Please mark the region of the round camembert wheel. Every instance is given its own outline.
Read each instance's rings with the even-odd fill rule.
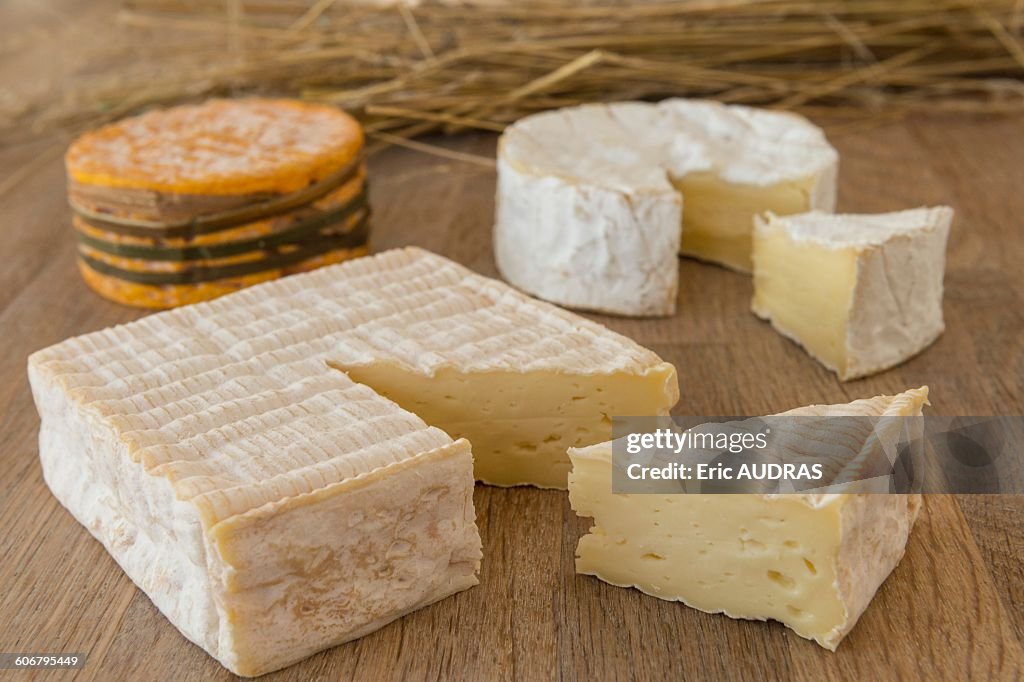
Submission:
[[[505,131],[499,145],[495,246],[497,263],[505,279],[522,290],[560,305],[616,314],[642,316],[671,315],[676,309],[679,252],[749,273],[753,216],[769,210],[780,216],[809,210],[834,211],[838,157],[820,129],[798,115],[698,100],[672,99],[657,103],[630,102],[582,106],[540,113],[520,120]]]

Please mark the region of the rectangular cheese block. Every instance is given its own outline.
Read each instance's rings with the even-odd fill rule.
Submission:
[[[238,675],[257,675],[282,667],[332,645],[364,635],[403,614],[473,585],[481,556],[472,500],[474,455],[463,435],[480,441],[477,474],[502,483],[534,483],[564,488],[569,465],[564,447],[608,438],[611,413],[665,413],[679,396],[673,367],[627,339],[422,250],[406,248],[291,277],[65,341],[30,356],[29,377],[41,419],[40,454],[45,478],[53,493],[98,540],[180,631]],[[391,393],[414,410],[423,403],[431,424],[381,394]]]
[[[780,217],[770,214],[756,220],[753,251],[754,277],[753,313],[772,323],[777,331],[801,344],[809,353],[844,380],[865,376],[899,364],[929,346],[944,330],[942,304],[946,244],[953,213],[947,206],[872,215],[835,215],[816,212]]]
[[[680,602],[709,613],[723,613],[734,618],[780,621],[798,633],[832,651],[853,627],[880,585],[900,561],[921,504],[920,495],[874,494],[802,494],[780,495],[730,494],[612,494],[612,442],[571,451],[570,502],[577,514],[594,519],[594,526],[578,541],[576,570],[622,587],[635,587],[651,596]],[[814,406],[783,413],[789,415],[919,415],[928,395],[926,387],[890,397],[885,395],[844,405]]]

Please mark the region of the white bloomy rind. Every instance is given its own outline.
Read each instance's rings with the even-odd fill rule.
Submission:
[[[496,261],[504,277],[519,288],[560,305],[622,315],[668,315],[674,312],[678,285],[678,256],[683,198],[672,189],[629,192],[521,171],[501,156],[498,162],[498,218],[495,236]],[[649,229],[661,225],[675,226],[670,230]]]
[[[99,540],[137,586],[184,635],[238,675],[255,676],[283,667],[323,649],[364,635],[413,610],[475,585],[481,556],[472,498],[472,456],[467,441],[452,442],[444,433],[402,416],[399,409],[335,372],[319,382],[363,392],[361,399],[378,403],[371,410],[387,435],[379,447],[360,447],[355,423],[338,430],[339,420],[328,414],[317,415],[319,424],[337,439],[336,460],[281,473],[258,484],[225,486],[196,497],[189,484],[218,469],[216,459],[276,441],[288,427],[272,413],[210,432],[223,447],[212,446],[208,457],[189,462],[188,448],[177,448],[176,461],[154,466],[102,413],[79,404],[65,383],[30,365],[30,379],[41,418],[40,455],[45,481],[62,505]],[[166,414],[170,424],[188,420],[188,406],[169,405]],[[339,412],[358,409],[341,390],[320,394],[338,400]],[[303,438],[301,427],[286,435],[313,451],[325,446]],[[264,457],[252,456],[234,466],[263,469]],[[238,408],[224,403],[217,410],[238,419],[244,416]],[[276,455],[285,461],[294,456],[292,450],[277,442]],[[313,401],[303,400],[298,410],[313,410]],[[216,472],[228,482],[233,472]]]
[[[505,130],[499,145],[494,255],[505,279],[524,291],[566,306],[624,315],[669,315],[675,311],[681,231],[686,207],[678,184],[691,174],[713,174],[727,188],[766,187],[788,184],[807,188],[806,209],[834,210],[839,157],[818,128],[797,115],[696,100],[672,99],[655,104],[633,102],[581,106],[542,113],[522,119]]]
[[[869,375],[897,365],[920,352],[936,340],[944,330],[942,303],[946,245],[954,212],[950,207],[940,206],[869,215],[809,213],[781,217],[769,214],[755,219],[755,293],[751,309],[757,316],[770,321],[777,331],[807,348],[808,352],[845,381]],[[764,277],[777,276],[767,271],[762,275],[758,261],[758,245],[762,239],[781,232],[795,248],[809,244],[831,252],[844,251],[853,253],[856,260],[854,285],[848,301],[834,301],[835,305],[846,305],[845,362],[840,366],[815,353],[805,342],[804,331],[781,322],[775,309],[779,302],[762,295],[758,288]],[[814,288],[817,283],[807,280],[806,288]]]

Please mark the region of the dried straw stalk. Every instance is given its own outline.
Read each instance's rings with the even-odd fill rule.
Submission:
[[[7,121],[6,133],[24,136],[26,122],[42,132],[58,127],[72,131],[154,105],[222,94],[274,93],[333,103],[356,114],[381,144],[392,144],[424,133],[476,129],[498,131],[519,117],[540,110],[585,102],[685,96],[841,115],[852,121],[922,110],[1010,111],[1024,109],[1024,47],[1021,40],[1024,0],[737,0],[584,4],[538,0],[461,5],[435,3],[367,7],[339,0],[224,0],[130,0],[117,15],[117,30],[94,60],[60,92],[30,103]]]

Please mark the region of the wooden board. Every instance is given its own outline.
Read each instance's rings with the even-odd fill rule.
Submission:
[[[324,652],[265,680],[352,679],[739,679],[1014,679],[1024,667],[1024,496],[929,497],[904,559],[837,653],[829,653],[776,624],[733,621],[574,574],[574,543],[589,524],[573,515],[564,492],[478,487],[474,498],[485,547],[480,586],[402,619],[365,638]],[[683,397],[677,411],[686,414],[763,414],[815,402],[837,402],[929,384],[935,414],[1024,414],[1024,190],[1024,118],[924,118],[833,138],[842,155],[840,209],[852,211],[886,210],[946,202],[957,209],[947,268],[946,332],[932,348],[900,368],[845,385],[747,311],[752,286],[748,277],[687,260],[681,261],[680,313],[671,319],[646,320],[594,317],[655,350],[678,367]],[[142,313],[104,301],[88,291],[76,275],[58,142],[53,140],[0,151],[0,210],[8,253],[0,269],[0,323],[6,344],[0,359],[0,529],[0,651],[87,652],[90,660],[84,670],[37,673],[39,679],[219,680],[232,676],[175,630],[46,490],[37,459],[37,419],[26,382],[25,359],[30,352],[73,335],[134,319]],[[375,250],[413,243],[441,253],[485,274],[496,275],[490,241],[495,173],[478,166],[394,148],[371,158]],[[442,142],[451,149],[493,156],[494,136],[469,135]]]

